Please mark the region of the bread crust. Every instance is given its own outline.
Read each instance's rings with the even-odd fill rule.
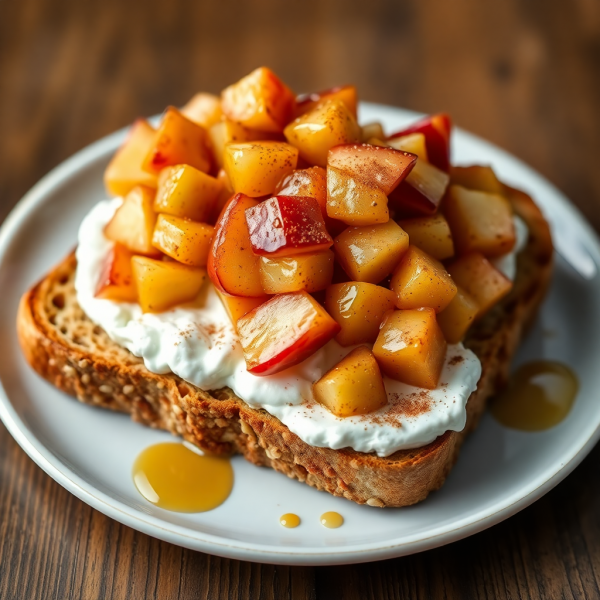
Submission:
[[[158,375],[146,370],[142,361],[110,340],[105,332],[91,322],[77,304],[74,289],[75,258],[72,254],[22,297],[17,318],[18,335],[26,360],[40,375],[58,388],[87,404],[127,413],[138,423],[170,431],[208,452],[223,455],[240,454],[255,465],[267,466],[316,488],[361,504],[396,507],[417,503],[442,485],[455,462],[466,435],[476,427],[487,400],[505,384],[512,358],[524,331],[530,324],[544,296],[551,277],[553,252],[549,228],[537,206],[525,193],[506,187],[515,210],[527,223],[530,234],[528,244],[518,258],[518,272],[512,292],[472,328],[465,344],[477,354],[482,364],[482,374],[477,390],[472,393],[467,404],[467,424],[463,432],[447,432],[428,445],[416,449],[399,451],[385,458],[348,449],[334,450],[309,446],[267,411],[252,408],[227,388],[206,393],[172,374]]]

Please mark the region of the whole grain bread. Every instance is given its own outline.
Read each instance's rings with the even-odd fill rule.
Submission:
[[[269,467],[316,488],[361,504],[396,507],[417,503],[442,485],[457,458],[460,447],[467,434],[475,428],[489,398],[505,384],[511,360],[523,333],[532,320],[548,286],[552,265],[552,244],[548,226],[538,208],[525,193],[506,188],[515,210],[527,223],[530,235],[526,249],[518,256],[518,272],[512,292],[472,328],[465,343],[482,361],[482,374],[477,390],[472,393],[467,403],[467,425],[462,432],[447,432],[428,445],[416,449],[399,451],[385,458],[348,449],[336,450],[313,447],[302,441],[277,419],[265,411],[251,408],[228,388],[207,393],[171,374],[159,375],[149,372],[141,360],[113,342],[104,331],[89,320],[78,305],[74,287],[75,259],[72,254],[22,297],[17,323],[20,342],[27,360],[40,375],[60,389],[85,403],[131,414],[133,421],[172,432],[206,451],[220,455],[241,454],[253,464]]]

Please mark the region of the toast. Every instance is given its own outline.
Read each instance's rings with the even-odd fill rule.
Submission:
[[[148,371],[140,358],[114,343],[103,330],[89,320],[77,303],[74,282],[76,263],[74,255],[68,257],[22,297],[17,320],[19,339],[28,362],[41,376],[60,389],[85,403],[130,414],[134,421],[178,435],[205,451],[220,455],[242,454],[252,464],[269,467],[316,488],[361,504],[395,507],[410,505],[421,501],[432,491],[440,488],[456,460],[465,436],[475,428],[489,398],[506,383],[511,360],[524,331],[531,322],[544,296],[551,277],[553,252],[549,228],[537,206],[525,193],[506,187],[516,213],[527,223],[530,235],[527,246],[518,256],[517,276],[511,293],[471,328],[465,343],[480,359],[483,371],[478,386],[467,402],[467,425],[462,432],[447,432],[428,445],[415,449],[398,451],[384,458],[347,449],[335,450],[309,446],[268,412],[251,408],[228,388],[205,392],[172,374],[158,375]]]

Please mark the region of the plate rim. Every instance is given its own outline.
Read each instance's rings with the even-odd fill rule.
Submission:
[[[404,541],[372,542],[355,549],[294,547],[274,549],[264,544],[228,540],[220,536],[195,530],[192,535],[187,527],[170,523],[165,526],[161,519],[142,512],[117,499],[108,495],[83,479],[48,449],[21,419],[0,380],[0,417],[11,435],[32,460],[59,484],[88,505],[119,522],[156,538],[187,548],[234,559],[275,564],[317,566],[377,561],[402,556],[435,548],[470,536],[496,524],[524,509],[557,485],[577,467],[600,439],[600,420],[589,436],[573,446],[573,450],[566,461],[560,463],[551,475],[530,488],[526,494],[513,493],[511,501],[505,500],[500,507],[491,506],[475,519],[467,517],[439,527],[428,535],[414,534]],[[62,162],[36,183],[13,208],[0,228],[0,260],[4,257],[7,249],[28,216],[53,188],[107,153],[115,150],[130,127],[125,127],[87,146]],[[528,175],[551,190],[556,201],[585,232],[595,246],[595,251],[600,255],[600,241],[595,231],[575,206],[549,181],[518,158],[486,140],[456,127],[462,136],[485,146],[519,165]],[[418,118],[420,113],[386,105],[371,103],[360,103],[367,110],[393,113]]]

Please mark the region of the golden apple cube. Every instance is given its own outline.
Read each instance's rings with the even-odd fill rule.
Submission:
[[[390,147],[398,150],[412,153],[417,155],[421,161],[428,162],[428,156],[426,148],[426,139],[424,133],[413,133],[400,137],[391,139],[386,142],[386,145]]]
[[[457,294],[443,311],[439,313],[437,317],[439,325],[448,343],[455,344],[461,342],[469,328],[476,318],[479,311],[479,307],[475,299],[459,286],[457,286]]]
[[[395,294],[390,290],[384,287],[364,282],[346,282],[334,284],[328,287],[326,292],[325,305],[328,312],[341,327],[340,331],[336,337],[336,341],[343,346],[349,346],[364,343],[373,343],[377,338],[380,326],[387,312],[395,308]]]
[[[370,139],[374,138],[380,140],[385,139],[385,136],[382,124],[379,122],[373,122],[361,126],[361,140],[364,142],[369,142]]]
[[[95,297],[120,302],[137,302],[137,291],[133,277],[131,262],[132,254],[126,247],[116,242],[113,247],[102,263],[101,271],[96,290]]]
[[[289,144],[282,142],[265,141],[261,142],[231,143],[226,145],[224,156],[224,167],[235,193],[242,193],[250,197],[255,198],[273,193],[280,180],[296,168],[298,157],[298,150]]]
[[[311,293],[327,288],[330,284],[332,279],[334,266],[334,254],[330,249],[325,251],[288,257],[270,258],[262,256],[260,260],[260,278],[263,289],[266,294],[277,294],[304,290]]]
[[[155,212],[168,214],[179,217],[191,219],[195,221],[206,222],[212,217],[217,199],[222,190],[222,183],[216,179],[189,165],[176,165],[164,168],[158,176],[158,186],[154,204]]]
[[[207,93],[197,93],[181,110],[182,115],[197,124],[207,129],[219,121],[222,116],[221,102],[219,97],[215,95]]]
[[[206,267],[210,247],[214,233],[214,227],[205,223],[200,223],[174,216],[161,214],[158,218],[154,230],[152,242],[155,247],[178,262],[195,267]]]
[[[446,356],[447,343],[436,319],[435,311],[429,307],[415,310],[398,310],[388,314],[382,326],[373,348],[373,353],[383,372],[389,377],[413,386],[429,389],[433,389],[437,387]]]
[[[388,403],[387,395],[379,366],[372,352],[364,345],[353,350],[314,384],[312,389],[315,400],[321,404],[336,416],[342,418],[370,413],[378,410]]]
[[[493,170],[490,166],[474,165],[472,166],[453,166],[450,170],[450,175],[451,183],[462,186],[468,189],[503,195],[504,193],[503,185],[498,179]]]
[[[161,312],[195,299],[198,295],[206,278],[206,270],[202,268],[194,268],[172,261],[163,261],[135,255],[132,259],[132,269],[137,288],[140,305],[144,313],[153,312]]]
[[[514,246],[516,239],[511,206],[508,200],[502,195],[472,190],[456,185],[451,185],[444,203],[444,212],[452,232],[455,246],[459,254],[465,254],[469,252],[479,251],[488,257],[495,257],[508,253]]]
[[[269,296],[255,297],[232,296],[216,288],[215,289],[222,303],[233,326],[237,329],[237,321],[242,317],[268,300],[269,300]]]
[[[415,309],[423,307],[429,307],[439,312],[445,309],[456,294],[457,288],[451,277],[441,263],[411,244],[394,271],[390,283],[390,288],[396,295],[396,306],[400,309]]]
[[[330,148],[340,144],[358,142],[360,138],[360,129],[354,117],[343,102],[336,100],[327,100],[293,121],[284,129],[284,134],[289,143],[299,149],[300,156],[311,165],[317,165],[323,167],[327,166],[327,155]]]
[[[324,91],[307,94],[296,98],[296,107],[294,117],[298,117],[314,109],[319,104],[327,100],[337,100],[343,102],[356,120],[357,116],[357,106],[358,100],[356,87],[352,85],[333,87]]]
[[[112,158],[104,173],[104,182],[108,193],[117,196],[124,196],[137,185],[143,185],[154,189],[157,185],[156,174],[145,171],[142,167],[145,158],[149,151],[155,135],[155,131],[145,119],[138,119],[132,126],[125,141]]]
[[[420,217],[401,220],[397,222],[408,235],[411,244],[419,248],[437,260],[444,260],[454,255],[454,246],[452,236],[448,222],[442,214],[438,214],[430,217]]]
[[[157,216],[153,209],[155,191],[143,186],[135,186],[125,197],[122,204],[116,211],[104,230],[104,235],[109,239],[123,245],[134,253],[149,255],[155,255],[159,254],[152,244],[152,238]]]
[[[221,120],[211,126],[208,131],[213,151],[214,158],[216,163],[219,168],[223,168],[225,147],[228,143],[235,142],[245,142],[263,140],[268,140],[272,138],[272,134],[249,129],[240,124],[223,117]]]
[[[350,227],[343,232],[334,239],[334,251],[341,266],[354,281],[373,283],[378,283],[390,274],[399,262],[409,245],[409,237],[398,224],[391,220],[383,224],[361,227]]]

